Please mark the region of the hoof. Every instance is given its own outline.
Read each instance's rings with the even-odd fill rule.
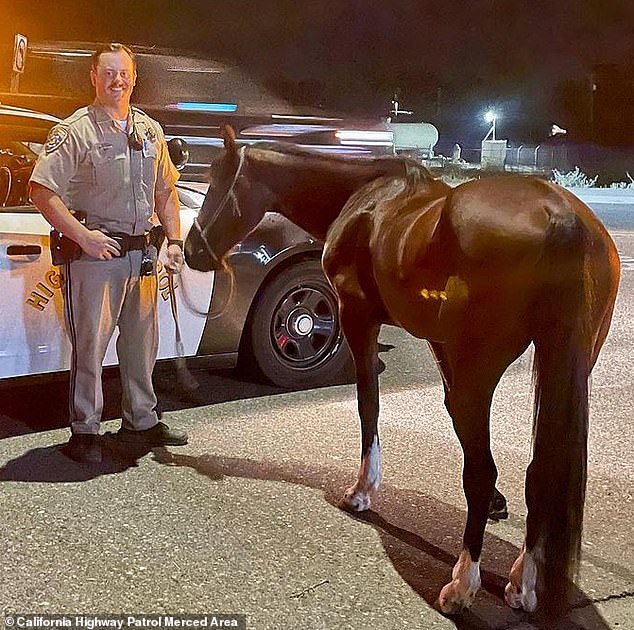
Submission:
[[[530,614],[535,611],[537,607],[537,600],[535,592],[531,591],[527,593],[522,592],[522,591],[509,582],[505,588],[505,601],[511,608],[518,609],[522,609]]]
[[[447,615],[456,615],[471,607],[478,589],[469,589],[461,595],[454,581],[443,587],[437,601],[437,605],[440,611]]]
[[[491,507],[489,512],[488,517],[491,521],[497,522],[508,519],[509,515],[508,510],[505,508],[501,510],[495,510]]]
[[[452,615],[457,614],[471,606],[481,585],[480,570],[478,561],[472,561],[470,554],[466,549],[463,549],[452,571],[452,581],[447,584],[442,588],[437,601],[438,607],[443,614]]]
[[[494,495],[489,507],[489,511],[488,518],[494,521],[506,520],[509,516],[508,511],[506,498],[496,488],[494,491]]]
[[[361,512],[370,509],[371,499],[369,493],[356,490],[356,486],[354,486],[346,491],[339,503],[341,508],[351,512]]]

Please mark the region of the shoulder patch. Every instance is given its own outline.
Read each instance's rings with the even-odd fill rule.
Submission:
[[[69,136],[68,128],[64,125],[57,125],[51,129],[49,133],[44,147],[46,155],[48,155],[59,148],[68,138]]]
[[[157,138],[156,132],[154,130],[149,124],[146,128],[146,132],[145,135],[149,142],[153,143],[156,142]]]

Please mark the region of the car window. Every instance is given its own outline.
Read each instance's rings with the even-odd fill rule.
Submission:
[[[28,194],[28,182],[37,158],[37,154],[34,148],[39,150],[42,146],[37,143],[23,142],[13,139],[5,133],[0,130],[0,211],[23,212],[31,212],[35,210],[30,206]]]

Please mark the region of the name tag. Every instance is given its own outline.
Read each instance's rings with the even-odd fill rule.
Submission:
[[[105,143],[101,143],[96,145],[91,149],[90,154],[92,163],[96,166],[103,164],[118,157],[115,153],[113,145]]]

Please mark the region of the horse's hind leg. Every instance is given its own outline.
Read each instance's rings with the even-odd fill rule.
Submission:
[[[357,482],[345,492],[341,502],[342,507],[355,511],[361,511],[369,509],[371,502],[371,494],[378,488],[381,478],[381,458],[378,431],[379,397],[378,374],[378,354],[377,341],[380,325],[369,319],[367,306],[364,301],[347,299],[341,296],[340,319],[343,330],[354,359],[356,371],[358,408],[361,424],[361,463]]]
[[[463,487],[468,507],[467,520],[463,538],[463,549],[452,572],[452,581],[442,588],[438,601],[440,609],[447,614],[453,614],[470,606],[480,586],[479,561],[482,549],[484,532],[495,487],[497,471],[490,448],[489,418],[493,392],[504,370],[527,346],[512,340],[504,347],[489,348],[478,346],[475,336],[461,344],[461,348],[447,354],[452,368],[452,378],[447,387],[446,405],[451,417],[464,454],[463,476]]]
[[[536,592],[537,584],[537,567],[536,556],[540,552],[535,549],[529,552],[524,544],[518,557],[513,564],[509,576],[509,581],[505,588],[505,600],[508,605],[513,608],[521,608],[528,612],[533,612],[537,606],[537,596]]]
[[[463,538],[463,549],[452,572],[452,581],[442,588],[438,601],[440,609],[446,614],[454,614],[470,606],[480,586],[480,577],[479,562],[483,541],[484,531],[488,516],[489,506],[493,497],[497,471],[490,449],[488,428],[492,389],[486,391],[468,390],[465,385],[454,384],[450,393],[448,408],[453,420],[455,430],[461,444],[464,456],[463,473],[463,486],[468,508],[467,521]]]
[[[444,344],[430,341],[428,344],[435,359],[442,378],[445,395],[445,405],[448,406],[448,390],[447,383],[451,382],[452,378],[450,363],[446,355],[446,351]],[[507,501],[504,495],[495,486],[493,496],[489,508],[489,518],[494,521],[504,520],[508,518],[508,514]]]

